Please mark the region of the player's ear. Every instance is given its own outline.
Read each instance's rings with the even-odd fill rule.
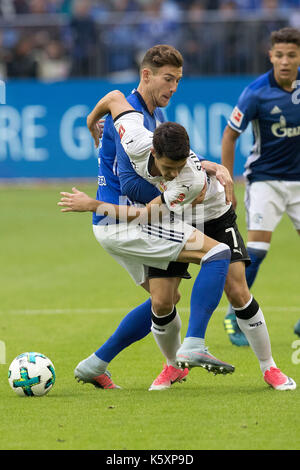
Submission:
[[[268,52],[270,62],[273,63],[273,52],[271,48]]]
[[[149,82],[151,75],[151,70],[148,68],[143,68],[141,72],[141,78],[145,83],[149,83]]]

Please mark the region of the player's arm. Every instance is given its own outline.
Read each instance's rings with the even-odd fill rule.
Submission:
[[[202,160],[201,163],[202,167],[206,172],[210,176],[215,176],[216,178],[224,188],[226,204],[230,204],[233,199],[233,180],[229,170],[225,166],[206,160]]]
[[[221,157],[222,163],[228,170],[233,179],[233,174],[235,154],[235,148],[236,142],[240,134],[240,133],[231,128],[228,124],[224,131],[222,141],[222,150]]]
[[[134,109],[128,102],[125,97],[124,94],[117,90],[113,90],[115,91],[110,92],[100,99],[92,111],[87,118],[87,125],[94,140],[95,145],[96,149],[99,145],[100,133],[97,124],[100,119],[104,116],[109,113],[111,114],[113,119],[124,112],[129,111]]]
[[[126,222],[130,222],[138,218],[140,223],[150,223],[154,218],[157,223],[157,217],[161,217],[162,213],[164,213],[166,209],[161,196],[157,197],[144,207],[140,208],[134,206],[120,205],[108,203],[91,198],[85,193],[80,191],[73,187],[72,189],[72,193],[66,192],[61,192],[61,198],[58,204],[62,208],[60,212],[95,212],[96,214],[105,216]]]
[[[235,150],[236,142],[241,133],[234,130],[228,125],[227,125],[224,131],[222,141],[222,150],[221,157],[223,166],[228,170],[232,179],[233,179],[234,162],[235,156]],[[237,202],[233,189],[232,190],[232,200],[233,206],[235,209]]]

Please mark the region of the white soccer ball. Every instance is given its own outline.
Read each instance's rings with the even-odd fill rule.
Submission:
[[[55,369],[51,360],[44,355],[36,352],[26,352],[16,357],[12,362],[9,368],[8,375],[8,380],[11,387],[19,396],[42,396],[48,393],[54,385],[56,376],[55,375]]]

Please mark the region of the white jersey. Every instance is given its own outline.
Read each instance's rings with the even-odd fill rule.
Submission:
[[[134,169],[139,175],[149,182],[154,185],[163,193],[165,202],[169,210],[178,215],[184,214],[184,219],[186,223],[199,225],[209,220],[219,217],[225,213],[229,207],[225,202],[225,195],[223,186],[218,182],[216,178],[207,176],[197,156],[191,150],[189,156],[185,165],[177,177],[170,181],[166,180],[161,176],[151,176],[150,170],[153,157],[151,153],[153,133],[145,128],[143,124],[143,114],[137,111],[130,111],[122,114],[115,120],[114,125],[120,137],[122,145],[129,158]],[[196,208],[192,209],[191,204],[198,196],[207,182],[207,190],[203,204],[197,204]]]

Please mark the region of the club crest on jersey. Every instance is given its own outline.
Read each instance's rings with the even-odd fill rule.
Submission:
[[[241,112],[237,106],[233,109],[230,119],[235,126],[239,128],[241,125],[244,115],[245,114]]]
[[[119,136],[121,140],[125,132],[125,130],[122,124],[121,124],[119,128]]]
[[[159,188],[163,193],[167,188],[167,186],[164,182],[160,182],[159,184]]]

